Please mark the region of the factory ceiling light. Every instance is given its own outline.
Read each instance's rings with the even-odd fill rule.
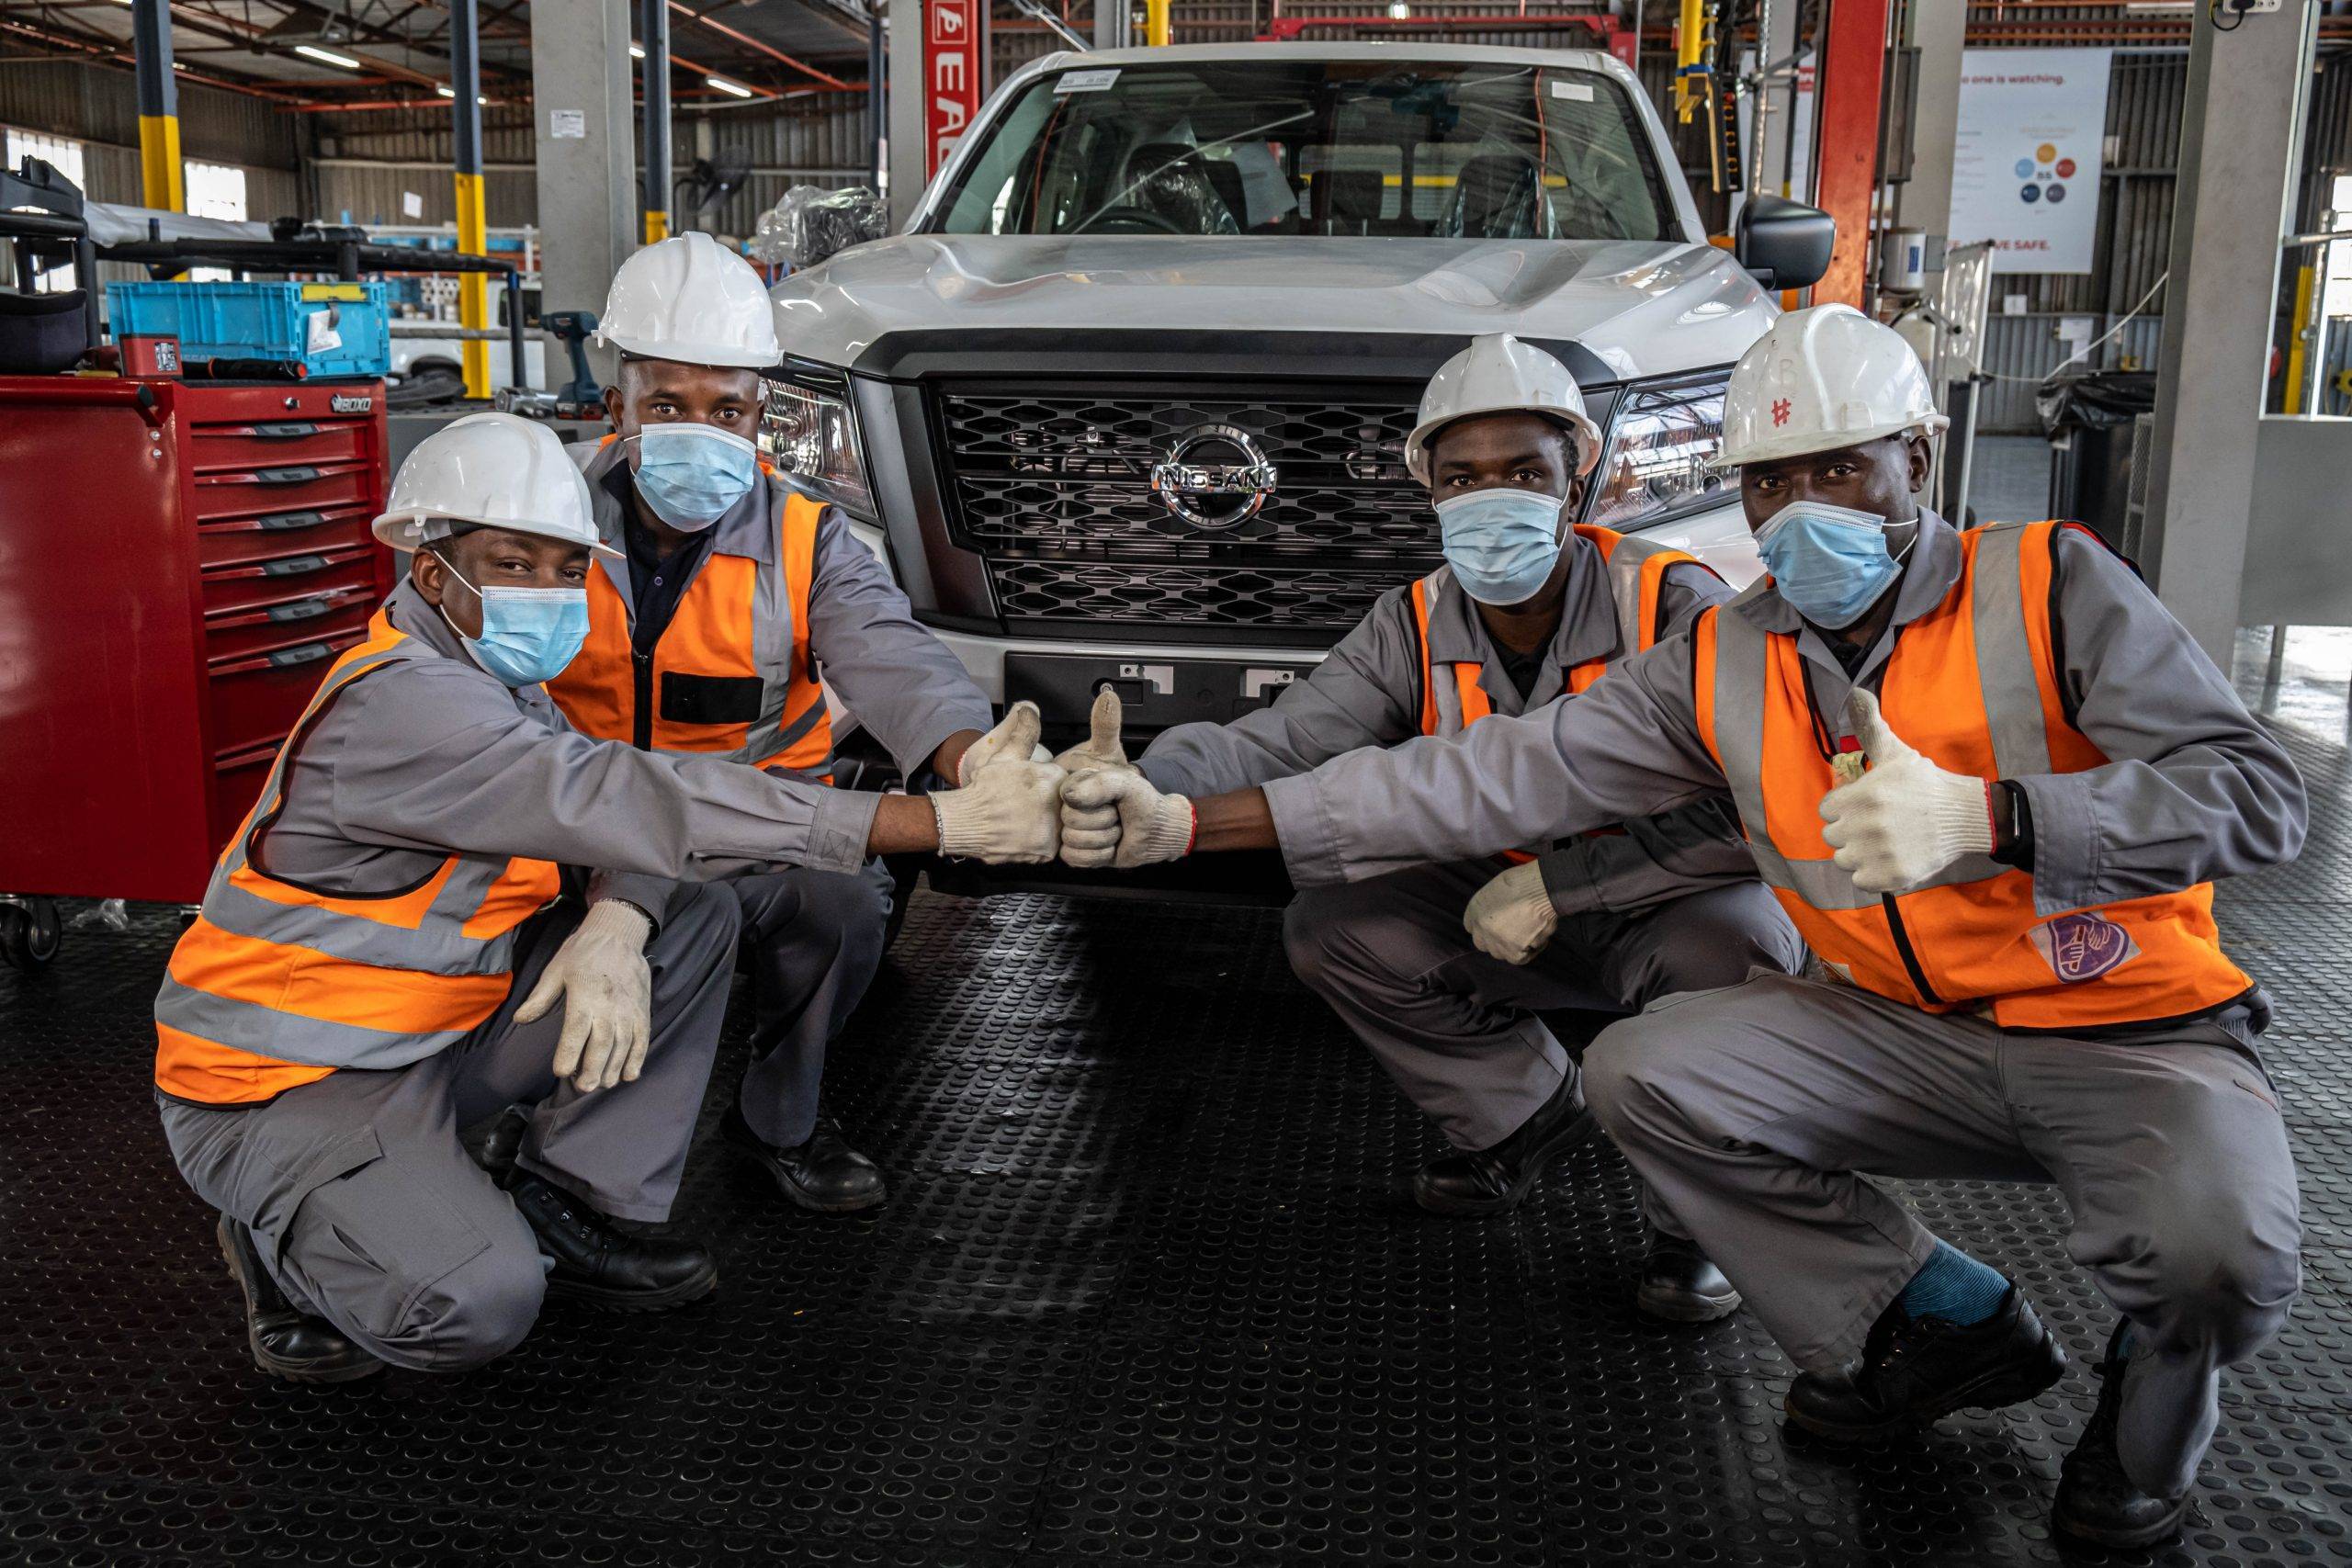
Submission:
[[[735,96],[748,98],[755,96],[752,90],[739,84],[717,75],[709,75],[705,78],[707,84],[710,86]]]
[[[304,57],[324,63],[349,70],[360,70],[361,62],[354,58],[311,45],[303,44],[295,46],[294,52]]]

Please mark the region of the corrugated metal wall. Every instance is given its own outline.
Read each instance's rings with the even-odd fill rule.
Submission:
[[[775,203],[792,184],[842,185],[865,182],[870,153],[864,95],[826,95],[772,109],[678,115],[673,127],[673,177],[682,178],[692,166],[706,122],[712,153],[738,152],[752,171],[739,192],[700,216],[699,227],[738,236],[752,232],[759,212]],[[448,174],[449,130],[446,115],[417,115],[387,113],[320,117],[319,206],[329,218],[347,212],[354,222],[402,223],[404,192],[423,197],[425,223],[454,220],[452,187]],[[485,191],[488,222],[495,228],[537,222],[533,128],[528,117],[493,110],[486,113],[484,134]]]
[[[85,141],[137,148],[138,124],[135,82],[128,67],[109,68],[76,61],[18,61],[0,64],[0,122]],[[294,119],[259,98],[183,82],[178,88],[183,154],[202,161],[259,168],[292,169],[298,161]]]

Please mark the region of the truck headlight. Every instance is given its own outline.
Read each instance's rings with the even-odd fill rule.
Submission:
[[[762,443],[779,469],[794,477],[806,491],[869,521],[877,515],[865,465],[855,413],[845,378],[787,367],[781,378],[770,381]]]
[[[1653,520],[1717,498],[1728,483],[1727,477],[1713,466],[1721,446],[1724,383],[1720,380],[1672,389],[1632,390],[1615,415],[1606,453],[1592,476],[1598,492],[1587,514],[1587,522],[1611,526]]]

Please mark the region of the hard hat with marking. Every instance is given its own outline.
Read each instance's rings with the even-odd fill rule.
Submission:
[[[1785,313],[1740,357],[1729,378],[1724,408],[1724,441],[1717,466],[1728,467],[1836,450],[1918,428],[1932,434],[1947,425],[1918,355],[1900,333],[1845,304],[1827,304]]]

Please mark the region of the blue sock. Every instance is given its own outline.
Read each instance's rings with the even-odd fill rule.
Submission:
[[[1904,1312],[1914,1319],[1931,1316],[1963,1325],[1984,1322],[1997,1310],[2010,1285],[1997,1271],[1939,1239],[1935,1252],[1900,1292],[1898,1302]]]

